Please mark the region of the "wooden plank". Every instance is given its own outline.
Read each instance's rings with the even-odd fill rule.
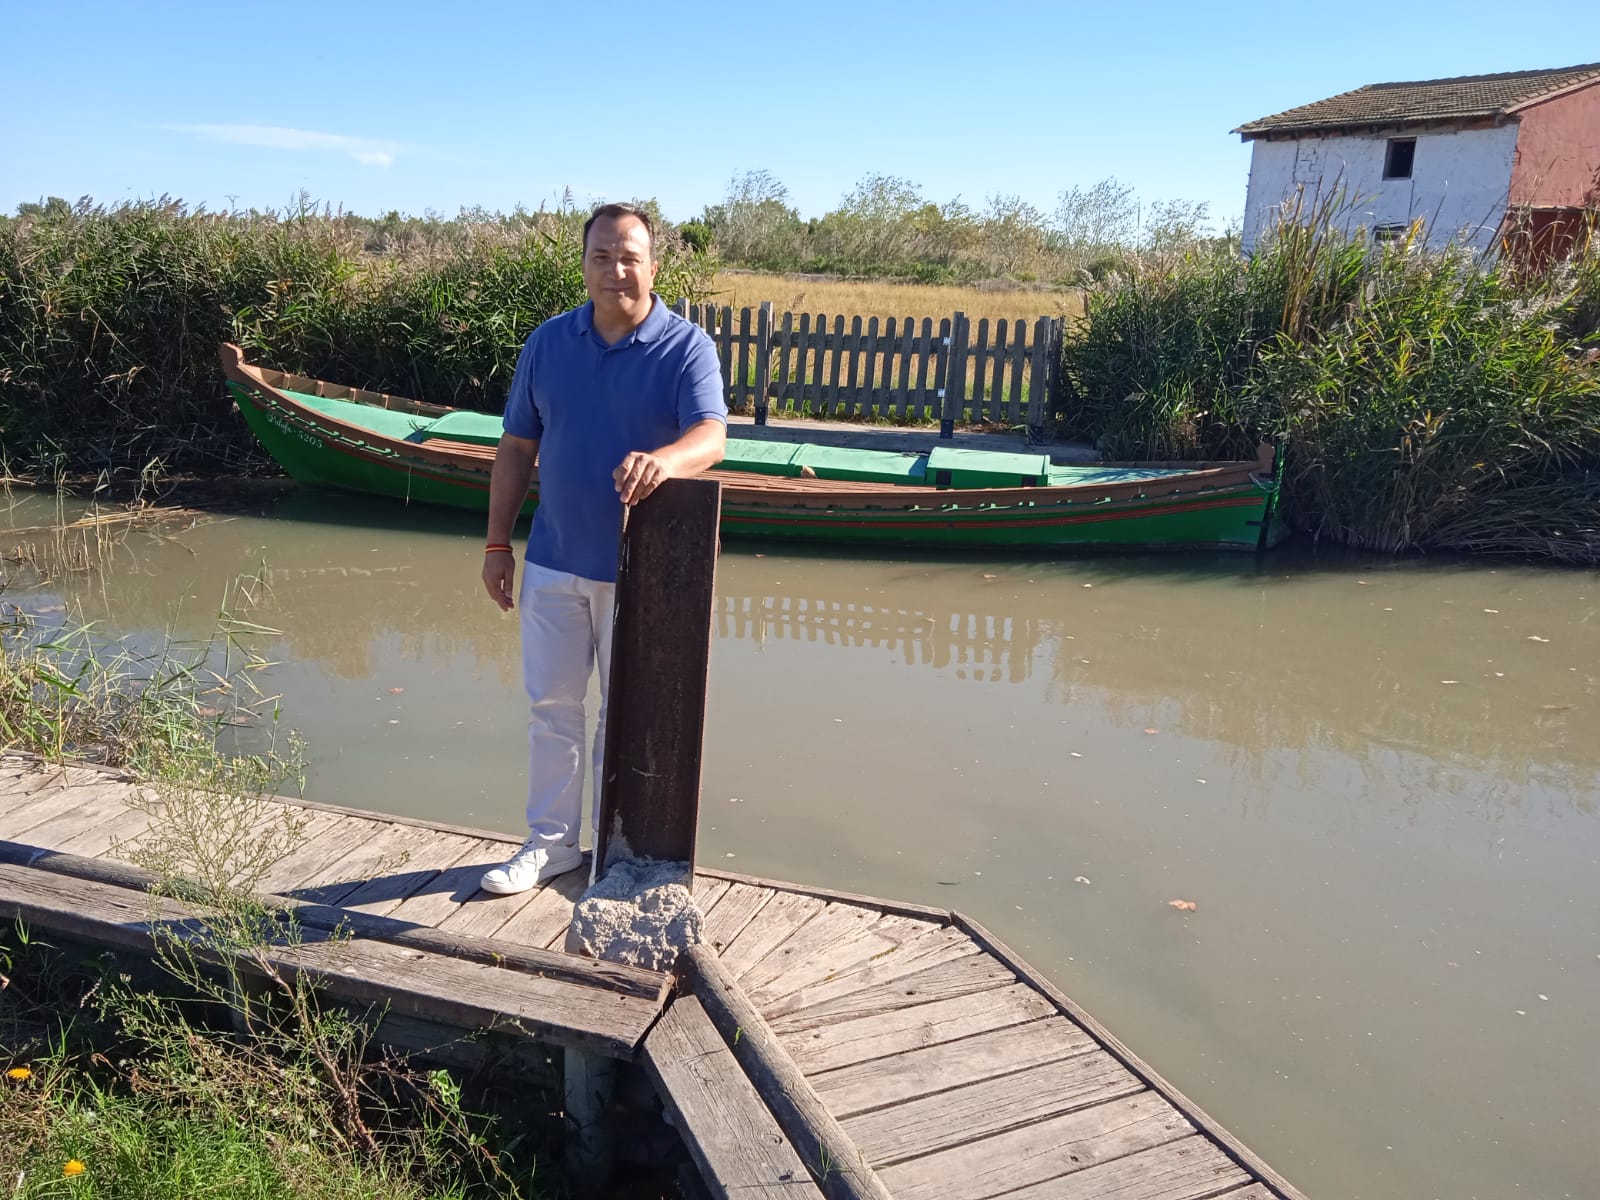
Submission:
[[[1042,316],[1035,322],[1030,359],[1026,423],[1032,431],[1042,431],[1049,410],[1046,389],[1047,372],[1045,355],[1050,346],[1050,318]]]
[[[1040,995],[1048,999],[1056,1009],[1076,1022],[1147,1085],[1162,1095],[1254,1177],[1267,1183],[1287,1200],[1306,1200],[1303,1194],[1204,1111],[1134,1054],[1101,1023],[1032,968],[979,923],[959,913],[952,913],[953,921],[989,953],[1008,964]]]
[[[803,1163],[764,1105],[723,1039],[694,996],[676,998],[643,1043],[641,1059],[711,1194],[724,1200],[746,1200],[750,1197],[781,1197],[787,1200],[822,1196]]]
[[[765,425],[768,413],[771,378],[772,326],[773,310],[771,302],[762,302],[758,311],[756,352],[755,359],[755,421],[757,425]]]
[[[808,1074],[863,1062],[1035,1020],[1050,1013],[1050,1005],[1027,985],[1016,985],[833,1024],[783,1037],[793,1059]]]
[[[829,358],[829,372],[827,389],[819,412],[838,411],[840,399],[840,380],[842,365],[844,360],[845,328],[845,320],[843,314],[835,316]]]
[[[257,884],[258,890],[292,896],[309,880],[327,879],[327,874],[339,861],[362,845],[382,823],[371,816],[357,817],[339,817],[320,814],[312,819],[314,825],[307,828],[305,840],[269,868]]]
[[[1009,383],[1009,398],[1004,419],[1008,424],[1015,425],[1023,421],[1023,377],[1028,349],[1027,338],[1027,325],[1024,319],[1018,318],[1014,323],[1014,340]]]
[[[702,932],[704,943],[722,951],[740,934],[759,911],[776,893],[757,886],[741,883],[732,883],[723,897],[708,915]]]
[[[479,881],[484,872],[504,858],[505,848],[497,841],[478,839],[465,844],[455,861],[411,894],[388,908],[375,910],[382,915],[428,927],[437,927],[479,891]]]
[[[794,1034],[843,1021],[860,1019],[911,1007],[1008,986],[1018,981],[1010,967],[974,949],[970,954],[876,986],[855,991],[828,1002],[811,1006],[772,1020],[785,1035]]]
[[[396,909],[413,895],[435,883],[441,873],[460,861],[464,853],[480,846],[481,841],[460,835],[439,835],[431,838],[414,840],[402,848],[406,856],[401,869],[375,878],[367,878],[337,897],[336,903],[345,908],[381,915]]]
[[[913,939],[895,951],[881,955],[858,968],[801,988],[786,996],[763,1002],[763,1010],[770,1019],[781,1025],[787,1016],[915,973],[938,964],[971,955],[974,949],[972,941],[961,931],[946,927],[932,930]]]
[[[772,891],[801,892],[831,901],[841,901],[875,907],[884,912],[923,918],[941,925],[949,925],[951,910],[907,902],[889,900],[841,890],[754,876],[708,867],[697,868],[697,876],[727,880]],[[784,608],[787,615],[789,599],[785,597]],[[785,615],[784,621],[793,619]],[[782,632],[781,624],[776,632]]]
[[[731,394],[731,401],[736,411],[744,412],[746,401],[753,398],[754,387],[751,372],[751,335],[752,313],[749,306],[743,306],[740,311],[739,326],[737,376]]]
[[[149,813],[141,809],[125,807],[121,813],[95,826],[58,842],[52,849],[86,857],[98,857],[116,850],[119,858],[125,859],[136,846],[138,838],[150,828],[151,818]]]
[[[791,410],[798,415],[806,413],[805,396],[808,367],[808,355],[810,347],[811,314],[801,313],[799,319],[799,323],[795,345],[794,380],[791,391],[792,401]]]
[[[557,947],[572,919],[574,905],[588,886],[588,871],[577,870],[558,877],[540,889],[532,900],[517,911],[496,932],[496,940],[541,947]]]
[[[780,412],[788,410],[787,397],[789,386],[789,358],[793,337],[793,313],[786,311],[782,316],[779,328],[776,335],[777,367],[774,385],[776,406]]]
[[[597,878],[604,878],[612,862],[630,857],[683,862],[692,878],[698,817],[721,485],[706,479],[675,479],[664,482],[644,501],[625,509],[616,591],[597,851]]]
[[[987,397],[986,414],[989,421],[1003,420],[1003,403],[1005,391],[1005,369],[1009,360],[1009,336],[1011,324],[1006,318],[997,320],[995,342],[991,352],[993,359],[991,384]]]
[[[974,421],[982,421],[986,389],[986,368],[990,351],[989,346],[990,324],[989,318],[983,318],[978,322],[976,347],[971,354],[972,372],[972,388],[970,402],[970,418]],[[955,419],[961,420],[963,415],[959,410]]]
[[[1048,1181],[1063,1182],[1062,1177],[1189,1137],[1192,1132],[1190,1125],[1157,1095],[1148,1091],[1137,1096],[1070,1114],[883,1169],[882,1176],[899,1200],[977,1200],[1001,1195]],[[1046,1188],[1038,1193],[1041,1198],[1054,1194]]]
[[[436,927],[442,931],[485,937],[494,937],[500,928],[524,907],[535,901],[541,891],[553,885],[554,881],[548,881],[540,888],[514,895],[497,895],[475,890],[473,896],[437,923]],[[587,876],[587,870],[580,868],[568,874]]]
[[[798,929],[763,959],[741,975],[739,985],[753,994],[758,987],[775,983],[791,969],[801,969],[815,955],[830,952],[841,941],[849,942],[865,928],[878,920],[881,915],[876,909],[858,905],[832,904],[821,909],[815,917]],[[855,961],[852,953],[843,962]]]
[[[382,1006],[392,1012],[467,1028],[514,1026],[531,1036],[613,1057],[629,1058],[661,1008],[656,1001],[447,956],[389,942],[358,938],[275,946],[264,951],[267,962],[289,975],[307,972],[340,1002]],[[164,898],[24,867],[0,864],[0,918],[19,917],[32,926],[96,945],[148,953],[151,944],[150,919],[165,921],[171,934],[183,937],[190,910]],[[241,965],[248,968],[249,956],[240,956]]]
[[[423,884],[433,871],[425,871],[420,879],[406,869],[411,858],[439,840],[439,836],[415,827],[375,820],[370,822],[353,849],[342,857],[307,873],[296,883],[295,894],[299,898],[326,904],[341,904],[345,898],[361,889],[371,896],[406,894]]]
[[[1068,1176],[1003,1193],[1008,1200],[1208,1200],[1219,1192],[1250,1182],[1249,1175],[1202,1136],[1196,1135],[1127,1157],[1114,1159]]]
[[[983,1080],[843,1120],[844,1129],[875,1166],[889,1165],[1047,1119],[1061,1113],[1099,1105],[1149,1090],[1109,1055],[1098,1051],[1029,1068],[1013,1074]]]
[[[834,409],[835,415],[850,415],[854,412],[857,384],[859,376],[859,352],[862,334],[862,318],[858,315],[851,318],[850,331],[846,340],[847,354],[844,389],[838,395]]]
[[[875,909],[835,902],[743,977],[740,983],[760,1007],[816,983],[850,974],[918,939],[929,930],[926,922],[884,914]]]
[[[907,316],[903,321],[899,364],[899,379],[894,395],[894,409],[901,418],[907,417],[908,396],[915,352],[915,319]]]
[[[717,320],[718,326],[716,343],[718,348],[720,366],[727,394],[733,390],[728,385],[732,383],[733,373],[733,315],[731,306],[724,306],[717,310]],[[729,394],[729,402],[733,398]]]
[[[818,898],[792,893],[779,893],[763,906],[741,933],[719,952],[725,967],[736,978],[754,966],[807,922],[826,907],[826,903]]]
[[[728,880],[710,878],[698,873],[694,880],[692,891],[697,905],[704,916],[709,916],[719,901],[732,885]]]
[[[1083,1030],[1064,1017],[1054,1016],[937,1046],[812,1075],[809,1081],[839,1120],[870,1109],[904,1102],[968,1083],[972,1083],[1096,1050],[1096,1043]]]
[[[875,315],[868,319],[863,347],[863,369],[862,386],[856,397],[856,411],[859,415],[868,416],[873,415],[874,385],[877,374],[879,347],[879,320]]]
[[[804,1162],[829,1164],[830,1169],[818,1174],[817,1183],[828,1200],[891,1200],[888,1192],[878,1180],[865,1157],[814,1092],[752,1003],[726,970],[713,949],[704,945],[690,948],[676,964],[681,981],[701,1003],[761,1099]]]
[[[930,364],[934,366],[932,387],[936,391],[940,385],[942,347],[934,344],[935,336],[931,318],[924,318],[921,327],[921,341],[925,344],[917,359],[914,403],[911,408],[911,413],[919,419],[931,414],[937,416],[937,405],[932,403],[929,387],[929,374]],[[941,328],[948,330],[948,319],[944,319]]]
[[[964,312],[957,311],[947,323],[942,322],[940,326],[949,339],[949,344],[943,348],[940,360],[942,369],[939,376],[944,392],[939,413],[942,424],[941,438],[954,421],[959,420],[963,411],[966,387],[966,343],[969,323]]]
[[[43,844],[38,838],[51,836],[49,831],[62,829],[60,821],[65,816],[65,828],[74,830],[99,817],[112,815],[114,809],[125,805],[125,796],[132,790],[128,784],[105,782],[88,787],[79,786],[52,788],[42,787],[31,794],[8,799],[0,816],[0,839]],[[33,832],[41,827],[47,827],[43,835]]]

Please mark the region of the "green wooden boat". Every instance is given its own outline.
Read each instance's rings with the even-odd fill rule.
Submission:
[[[1054,466],[1045,454],[1013,454],[944,447],[917,454],[729,438],[726,459],[710,474],[723,483],[722,529],[726,535],[836,543],[967,548],[1263,548],[1286,532],[1274,516],[1276,490],[1270,445],[1254,461],[1076,466]],[[294,478],[342,489],[422,503],[486,510],[490,474],[501,429],[500,418],[291,375],[246,363],[238,346],[223,345],[222,366],[242,414],[269,454]],[[535,477],[525,512],[538,503]]]

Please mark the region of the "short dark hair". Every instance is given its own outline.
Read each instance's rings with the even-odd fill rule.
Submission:
[[[587,253],[587,240],[591,227],[599,218],[608,218],[616,220],[626,217],[636,218],[644,225],[649,243],[651,260],[655,260],[656,252],[653,223],[647,210],[637,205],[629,203],[607,203],[596,207],[583,225],[583,252]]]

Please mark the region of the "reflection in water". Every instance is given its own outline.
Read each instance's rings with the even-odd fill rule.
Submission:
[[[1240,557],[884,560],[730,548],[719,564],[702,801],[701,859],[749,871],[956,907],[991,926],[1314,1197],[1588,1195],[1596,1162],[1577,1125],[1598,1115],[1600,963],[1600,738],[1600,577],[1587,573],[1441,564]],[[514,617],[502,617],[479,591],[479,519],[293,490],[270,496],[258,515],[207,523],[173,539],[132,535],[97,571],[32,590],[11,579],[5,598],[37,611],[68,605],[112,634],[205,639],[232,579],[261,579],[252,618],[282,632],[265,646],[288,721],[309,735],[311,798],[517,830],[521,811],[524,733]],[[1199,903],[1191,915],[1166,906],[1176,896]]]

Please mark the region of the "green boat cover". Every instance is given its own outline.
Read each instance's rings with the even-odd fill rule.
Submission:
[[[1047,454],[1022,454],[943,447],[937,447],[928,456],[926,466],[926,481],[941,487],[968,488],[1000,488],[1026,486],[1044,486],[1050,482],[1050,460]]]
[[[504,431],[501,416],[471,411],[456,411],[430,422],[421,432],[420,441],[439,439],[482,445],[497,445]]]
[[[428,421],[415,415],[352,402],[293,391],[284,390],[283,394],[323,415],[346,424],[360,427],[377,434],[403,440],[421,440],[417,435],[428,426]]]
[[[797,447],[796,461],[811,469],[819,479],[900,484],[923,484],[927,455],[806,444]]]
[[[789,443],[730,438],[726,440],[725,455],[718,468],[767,475],[793,477],[800,475],[802,463],[797,458],[805,447]]]

